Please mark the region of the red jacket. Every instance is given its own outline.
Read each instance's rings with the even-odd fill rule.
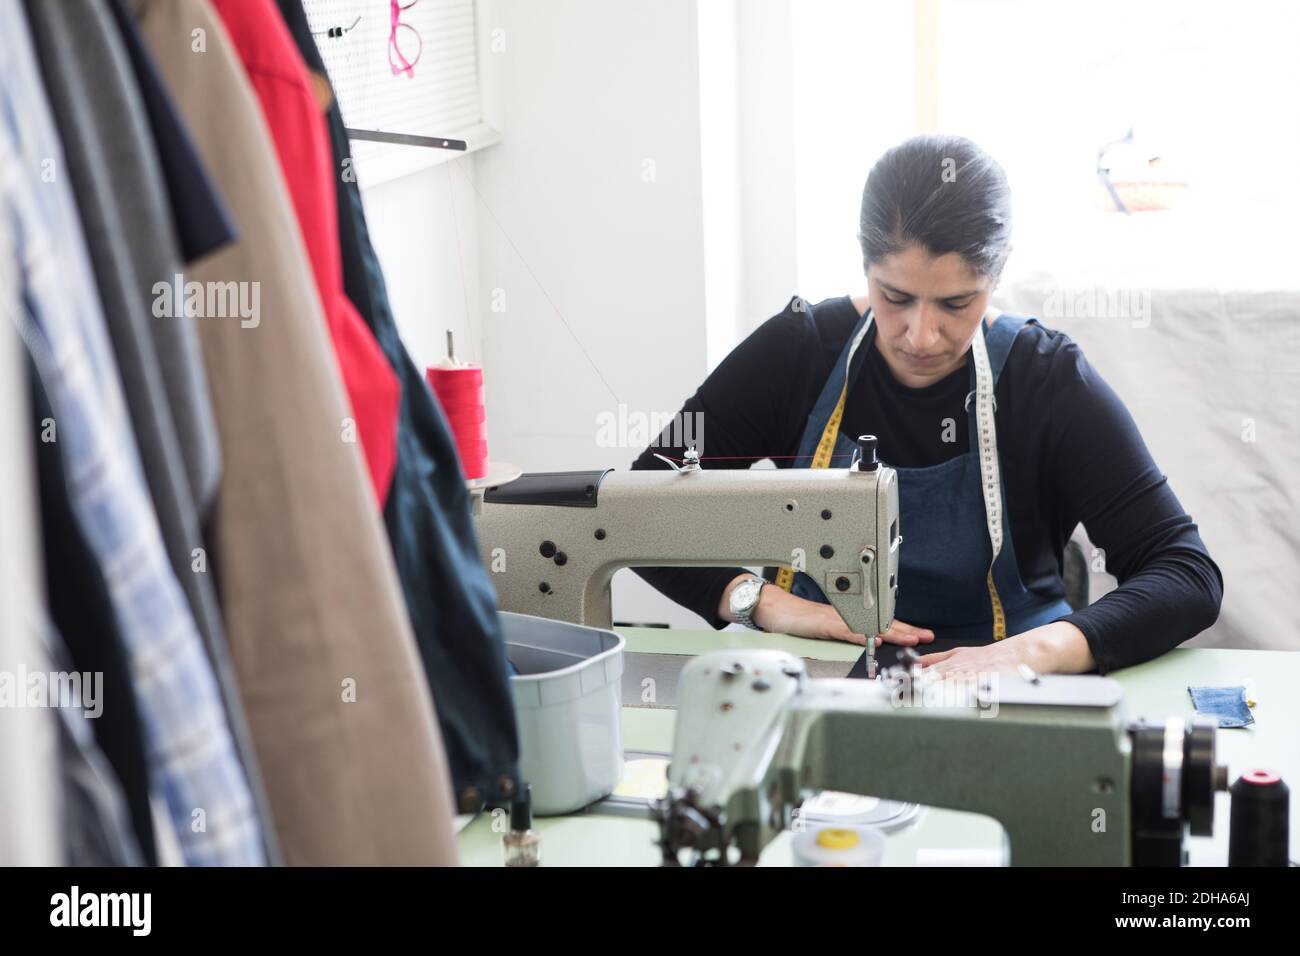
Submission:
[[[344,292],[338,231],[332,155],[322,108],[313,92],[308,70],[273,0],[212,0],[251,82],[262,109],[293,202],[355,422],[378,501],[382,509],[395,466],[400,397],[400,383],[380,347]]]

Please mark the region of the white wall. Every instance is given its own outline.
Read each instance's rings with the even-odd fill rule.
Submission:
[[[535,471],[602,467],[628,468],[640,446],[597,447],[596,422],[600,413],[676,412],[707,372],[706,288],[696,0],[549,0],[482,0],[478,8],[485,119],[502,132],[503,142],[479,154],[474,169],[478,217],[479,289],[491,456]],[[615,582],[615,612],[619,619],[696,621],[626,571]]]
[[[869,167],[884,150],[912,134],[915,114],[911,0],[720,0],[699,3],[701,27],[700,70],[705,119],[715,124],[705,132],[706,257],[710,290],[710,367],[796,293],[814,301],[859,291],[864,280],[856,232],[861,193]],[[734,321],[727,321],[726,296],[734,296]],[[729,213],[735,222],[720,222]]]
[[[791,35],[793,30],[791,0],[740,0],[737,7],[736,60],[740,98],[736,105],[741,141],[738,151],[740,162],[734,173],[740,183],[742,315],[733,345],[773,314],[777,314],[797,291],[796,261],[793,73]],[[720,50],[705,51],[714,58],[726,56]]]
[[[870,4],[854,0],[794,0],[790,60],[798,66],[789,82],[794,119],[793,156],[795,233],[793,241],[799,293],[812,301],[866,290],[860,247],[856,239],[862,193],[868,172],[879,155],[916,132],[912,0],[876,0]]]
[[[480,153],[476,166],[479,213],[479,256],[491,455],[533,469],[626,466],[639,449],[596,447],[596,416],[624,404],[634,410],[675,410],[705,372],[704,286],[699,117],[694,0],[558,0],[540,4],[517,0],[495,0],[480,4],[480,30],[501,30],[505,49],[482,54],[485,113],[503,133],[503,143]]]
[[[458,358],[481,362],[482,352],[479,302],[477,226],[478,210],[464,170],[473,168],[476,156],[470,155],[362,190],[362,195],[372,239],[384,271],[391,305],[404,342],[419,367],[436,364],[445,356],[445,329],[453,330]]]
[[[701,156],[706,310],[706,359],[709,370],[716,366],[734,346],[740,335],[740,319],[744,306],[742,194],[742,177],[738,176],[742,155],[737,37],[739,26],[736,0],[714,0],[698,4],[698,41]]]
[[[398,321],[413,355],[423,364],[443,357],[443,329],[450,325],[475,361],[499,346],[507,359],[545,362],[579,387],[563,411],[565,442],[591,438],[590,395],[600,406],[671,411],[738,342],[797,293],[816,299],[853,291],[862,280],[855,221],[865,174],[880,152],[912,133],[911,0],[864,5],[850,0],[620,0],[615,4],[596,0],[479,0],[480,70],[486,121],[503,132],[503,144],[363,191],[371,228],[385,267]],[[506,388],[521,368],[488,369],[491,454],[526,465],[558,436],[533,420],[535,394]],[[644,341],[647,326],[668,336],[654,365],[639,362],[629,386],[623,346]],[[588,450],[567,443],[547,467],[565,467]],[[521,379],[539,386],[538,373]]]

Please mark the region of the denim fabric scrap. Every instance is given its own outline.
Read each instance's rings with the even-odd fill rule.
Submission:
[[[1224,728],[1244,727],[1254,722],[1254,718],[1246,698],[1246,688],[1242,685],[1231,685],[1227,686],[1188,686],[1197,713],[1217,718],[1219,727]]]

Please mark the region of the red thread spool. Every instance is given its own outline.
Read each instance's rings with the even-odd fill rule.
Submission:
[[[444,411],[453,434],[464,474],[467,479],[481,478],[488,472],[484,386],[481,366],[459,364],[450,359],[441,366],[427,367],[426,372],[427,380]]]

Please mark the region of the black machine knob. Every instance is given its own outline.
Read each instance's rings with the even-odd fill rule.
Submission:
[[[1213,831],[1215,791],[1226,789],[1226,768],[1221,768],[1215,757],[1216,721],[1199,716],[1193,720],[1185,735],[1184,805],[1190,833],[1196,836],[1211,836]]]
[[[859,456],[858,467],[860,471],[876,471],[879,466],[877,454],[878,440],[876,435],[860,435],[857,440]]]
[[[1188,829],[1194,835],[1212,835],[1214,794],[1226,786],[1226,772],[1217,762],[1215,751],[1216,724],[1205,717],[1195,717],[1181,727],[1179,734],[1181,747],[1174,750],[1175,767],[1164,766],[1171,755],[1166,747],[1166,725],[1139,722],[1128,729],[1131,740],[1130,804],[1132,861],[1135,866],[1182,866],[1187,862],[1182,840]],[[1166,789],[1171,779],[1180,783],[1174,792]],[[1173,816],[1165,813],[1172,808]]]

